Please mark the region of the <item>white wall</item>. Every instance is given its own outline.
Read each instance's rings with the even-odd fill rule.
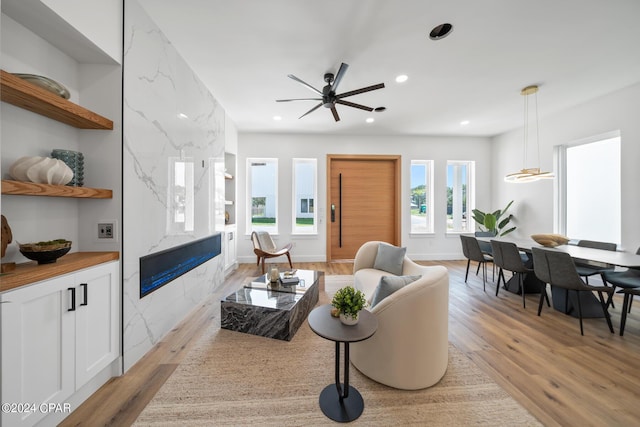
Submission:
[[[541,167],[546,170],[553,169],[553,147],[618,130],[621,136],[622,204],[622,248],[634,251],[640,246],[640,222],[637,218],[640,211],[640,194],[638,188],[640,181],[640,122],[638,114],[640,110],[640,83],[564,111],[540,117],[540,147]],[[552,180],[523,184],[510,184],[503,181],[504,175],[516,171],[522,167],[522,133],[520,129],[495,137],[493,141],[494,164],[492,174],[493,192],[492,199],[494,204],[500,204],[504,200],[515,200],[512,210],[516,218],[515,224],[519,227],[513,236],[527,236],[537,233],[553,232],[554,217],[553,219],[554,193]],[[601,208],[607,208],[599,205],[598,194],[593,194],[594,206]],[[541,96],[540,103],[544,102]],[[591,172],[597,174],[598,170]]]
[[[125,38],[124,81],[123,200],[123,353],[125,370],[130,368],[195,307],[224,282],[223,256],[217,256],[140,299],[140,257],[208,236],[224,229],[224,174],[225,112],[167,39],[135,0],[128,0],[125,5]],[[194,216],[193,229],[172,221],[176,198],[171,196],[173,186],[170,160],[180,158],[193,164],[194,185],[192,195]]]
[[[490,206],[491,188],[491,169],[492,165],[491,144],[489,138],[471,137],[410,137],[388,136],[354,136],[287,134],[257,134],[240,132],[239,136],[238,153],[237,189],[238,235],[238,262],[256,262],[245,221],[247,209],[246,180],[246,157],[275,157],[279,159],[279,235],[273,238],[279,246],[294,241],[295,247],[292,253],[293,261],[324,261],[326,257],[326,221],[328,213],[326,205],[326,154],[381,154],[402,156],[402,191],[401,200],[407,200],[406,206],[402,206],[401,244],[407,247],[407,253],[411,258],[419,260],[460,259],[462,255],[458,234],[445,235],[446,191],[446,160],[476,160],[476,205],[484,210],[494,209]],[[292,164],[292,158],[316,158],[318,162],[318,188],[317,207],[319,222],[317,236],[291,236]],[[434,160],[435,208],[435,233],[428,235],[409,235],[410,163],[412,159]]]

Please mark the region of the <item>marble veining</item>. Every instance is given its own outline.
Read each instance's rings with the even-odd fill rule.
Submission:
[[[123,257],[123,349],[125,370],[132,366],[197,305],[219,288],[224,281],[224,264],[222,255],[210,259],[144,298],[140,298],[140,282],[139,259],[144,256],[203,238],[224,230],[224,190],[224,180],[225,112],[214,97],[190,68],[163,33],[147,15],[136,0],[125,1],[125,36],[123,120]]]
[[[283,292],[266,289],[243,288],[231,294],[221,301],[221,328],[271,338],[290,341],[318,301],[319,295],[319,285],[317,280],[302,293]]]

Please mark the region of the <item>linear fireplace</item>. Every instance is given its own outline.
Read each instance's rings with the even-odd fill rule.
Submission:
[[[140,299],[207,261],[213,258],[221,253],[221,234],[219,233],[213,235],[171,248],[148,255],[140,258]]]

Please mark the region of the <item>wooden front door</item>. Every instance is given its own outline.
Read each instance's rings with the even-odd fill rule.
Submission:
[[[328,194],[327,245],[327,261],[353,259],[360,246],[367,241],[376,240],[384,241],[394,245],[400,245],[400,156],[368,155],[359,156],[353,155],[327,155]]]

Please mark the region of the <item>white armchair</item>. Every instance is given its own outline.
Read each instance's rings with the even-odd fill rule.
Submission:
[[[443,266],[422,266],[415,263],[405,256],[403,263],[402,275],[421,275],[419,279],[405,286],[382,300],[370,310],[378,319],[378,329],[372,337],[364,341],[350,344],[350,361],[362,373],[375,381],[395,388],[411,390],[426,388],[435,384],[442,378],[446,371],[448,363],[448,303],[449,279],[447,269]],[[379,242],[366,242],[358,251],[354,261],[354,286],[363,291],[370,302],[381,276],[392,274],[373,268]]]

